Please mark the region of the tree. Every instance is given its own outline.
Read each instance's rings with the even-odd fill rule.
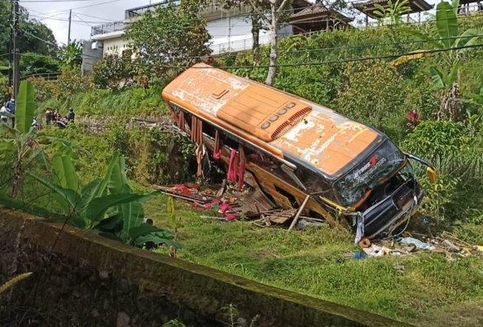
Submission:
[[[201,57],[209,55],[211,51],[208,45],[210,37],[206,29],[206,23],[199,13],[199,1],[187,0],[183,0],[180,7],[176,7],[170,4],[166,7],[160,7],[153,13],[148,13],[138,20],[131,24],[127,32],[127,37],[131,40],[131,44],[136,54],[138,62],[144,67],[146,71],[158,75],[166,73],[170,68],[174,67],[182,69],[191,65],[199,61]]]
[[[100,234],[117,239],[126,243],[143,247],[146,243],[151,242],[157,245],[164,244],[177,247],[177,243],[173,241],[173,235],[169,231],[144,223],[144,213],[142,201],[152,196],[153,193],[145,194],[135,193],[130,186],[126,173],[125,158],[116,152],[111,159],[105,177],[101,179],[95,179],[82,187],[72,159],[69,155],[55,155],[52,162],[54,181],[32,174],[31,176],[57,195],[54,200],[58,202],[62,211],[61,217],[65,217],[63,220],[81,228],[97,230]]]
[[[260,18],[267,23],[269,32],[270,43],[269,67],[265,83],[268,85],[273,85],[278,72],[278,33],[277,33],[285,16],[285,11],[291,3],[291,0],[248,0],[253,10],[257,12]],[[266,16],[260,8],[261,4],[267,4],[269,8],[269,14]]]
[[[251,29],[252,37],[252,50],[253,54],[254,62],[258,64],[261,60],[260,41],[260,32],[263,28],[263,13],[267,8],[268,1],[258,0],[223,0],[223,4],[226,9],[235,7],[242,8],[248,6],[249,8],[249,12],[247,17],[250,19],[252,27]]]
[[[128,80],[133,78],[134,72],[134,66],[130,58],[115,56],[110,55],[104,58],[95,64],[93,70],[93,80],[95,84],[99,87],[104,88],[109,88],[115,90],[119,89],[126,85]]]
[[[73,41],[73,42],[66,46],[62,47],[59,51],[59,52],[58,56],[63,65],[69,66],[69,67],[73,68],[77,66],[80,66],[82,62],[82,53],[83,51],[81,42],[75,41]]]
[[[52,57],[36,53],[29,52],[22,54],[20,62],[20,69],[22,77],[28,77],[34,75],[40,75],[55,74],[59,72],[59,63],[54,59]]]
[[[19,93],[17,99],[16,107],[15,128],[10,128],[4,125],[0,125],[0,156],[2,169],[6,169],[12,171],[11,180],[12,180],[11,197],[15,198],[18,194],[23,184],[27,166],[35,160],[42,154],[42,150],[39,146],[36,129],[32,127],[32,124],[37,106],[35,100],[35,91],[33,86],[30,81],[22,81],[19,88]]]
[[[10,48],[10,41],[11,29],[9,25],[10,17],[11,7],[9,2],[5,0],[0,0],[0,55],[8,52]]]
[[[52,31],[45,25],[39,21],[29,18],[27,14],[23,14],[20,19],[19,28],[20,26],[20,35],[18,43],[20,53],[27,52],[33,52],[45,55],[54,56],[58,49],[56,41]]]
[[[51,30],[39,21],[30,18],[26,9],[20,6],[19,11],[19,26],[20,30],[18,40],[18,46],[21,53],[28,52],[38,53],[44,55],[53,56],[57,50],[56,40]],[[9,0],[0,0],[0,55],[11,53],[11,14],[12,10],[11,3]],[[5,58],[5,59],[9,57],[0,56],[0,61]]]

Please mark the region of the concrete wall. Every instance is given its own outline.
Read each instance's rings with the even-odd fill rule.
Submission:
[[[122,56],[123,51],[129,49],[128,44],[129,46],[129,42],[122,36],[114,38],[112,38],[103,40],[103,57],[105,57],[109,55],[113,55]]]
[[[174,259],[124,245],[115,241],[103,238],[91,233],[66,226],[61,232],[61,226],[47,223],[39,218],[0,208],[0,232],[10,231],[15,237],[10,241],[16,244],[30,244],[56,256],[85,267],[88,267],[117,280],[126,280],[149,294],[162,296],[172,303],[176,303],[184,310],[191,310],[204,319],[216,318],[222,308],[231,304],[236,305],[242,317],[250,318],[261,315],[256,326],[402,326],[401,323],[373,314],[363,312],[350,308],[296,293],[268,286],[206,267],[194,264],[178,259]],[[27,256],[29,251],[23,251]],[[28,268],[35,270],[35,266]],[[26,271],[14,271],[20,273]],[[75,306],[71,310],[77,310]]]
[[[92,49],[92,45],[90,41],[85,41],[83,44],[82,59],[81,70],[83,74],[91,72],[94,65],[103,57],[103,53],[102,49]]]

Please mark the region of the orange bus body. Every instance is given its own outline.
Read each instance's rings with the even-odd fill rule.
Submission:
[[[207,127],[236,138],[239,144],[269,155],[281,163],[275,168],[248,159],[247,168],[266,195],[279,205],[287,209],[300,207],[309,194],[303,210],[308,214],[322,217],[333,226],[350,225],[358,229],[366,226],[371,235],[376,235],[382,230],[408,220],[413,213],[423,195],[414,177],[406,178],[400,171],[411,168],[407,158],[381,133],[369,127],[351,120],[323,106],[259,83],[229,73],[204,64],[197,64],[184,72],[166,86],[162,93],[163,99],[172,110],[176,121],[186,113],[207,123]],[[391,172],[381,173],[373,187],[383,188],[384,192],[373,192],[372,188],[362,190],[343,204],[337,196],[327,197],[324,192],[334,191],[338,181],[358,178],[370,171],[375,171],[385,164],[393,164]],[[302,166],[302,177],[308,177],[305,182],[312,183],[312,176],[320,176],[322,182],[309,189],[299,180]],[[203,140],[210,151],[214,151],[214,138],[208,137],[203,124]],[[223,146],[221,159],[227,164],[231,147]],[[288,167],[292,170],[285,175],[275,173],[276,169]],[[397,166],[391,162],[392,155],[397,158]],[[386,195],[386,189],[393,193]],[[346,219],[335,218],[342,216]]]

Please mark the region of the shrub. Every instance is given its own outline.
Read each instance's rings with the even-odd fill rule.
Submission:
[[[112,55],[104,58],[94,65],[93,72],[93,79],[96,86],[103,88],[107,88],[115,90],[122,89],[128,84],[133,82],[133,79],[135,68],[129,57],[121,57]]]
[[[481,180],[483,180],[483,165],[482,126],[479,119],[470,118],[470,124],[465,125],[461,123],[446,121],[425,121],[415,128],[414,132],[409,134],[402,144],[405,150],[428,159],[434,163],[438,170],[440,175],[439,181],[435,184],[429,183],[421,173],[421,180],[427,191],[427,195],[423,207],[427,213],[435,217],[440,224],[447,225],[451,223],[473,221],[478,220],[482,215],[483,201],[481,197]]]
[[[51,57],[35,53],[27,53],[22,54],[20,62],[20,69],[23,77],[27,77],[33,75],[38,75],[57,74],[59,71],[59,64],[56,60]]]
[[[82,76],[79,70],[67,67],[64,67],[60,75],[58,75],[57,80],[49,80],[42,77],[33,77],[29,78],[34,85],[37,91],[36,96],[37,101],[42,102],[50,100],[59,100],[63,101],[69,99],[74,95],[84,92],[91,91],[93,87],[92,79],[88,76]]]
[[[347,65],[344,74],[344,86],[336,101],[336,109],[341,113],[353,119],[376,128],[384,132],[394,139],[399,140],[403,137],[405,128],[404,127],[405,117],[407,110],[405,103],[405,84],[401,76],[388,64],[381,62],[376,62],[370,66],[366,63],[352,63]]]
[[[8,78],[2,75],[0,75],[0,107],[5,103],[3,102],[7,101],[10,95],[8,82]]]

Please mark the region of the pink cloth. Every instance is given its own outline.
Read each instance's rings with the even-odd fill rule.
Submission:
[[[236,182],[237,180],[237,167],[238,169],[237,161],[238,151],[234,150],[231,150],[229,161],[227,176],[227,180],[230,182]]]

